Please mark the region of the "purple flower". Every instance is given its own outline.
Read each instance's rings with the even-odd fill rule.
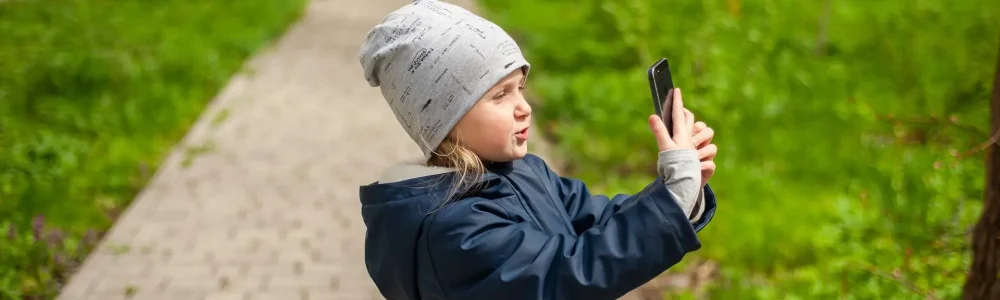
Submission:
[[[43,233],[45,219],[42,215],[38,215],[33,219],[32,226],[33,234],[34,238],[36,241],[41,240],[42,236],[42,231]]]
[[[50,232],[49,232],[47,236],[46,235],[46,240],[50,245],[54,247],[61,246],[63,243],[63,238],[64,238],[63,234],[60,230],[56,229]]]

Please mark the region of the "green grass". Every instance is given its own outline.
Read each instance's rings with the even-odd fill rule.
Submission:
[[[540,126],[556,141],[558,154],[568,163],[569,173],[590,183],[598,193],[633,192],[655,176],[655,143],[645,121],[652,112],[645,71],[659,56],[669,58],[676,85],[682,88],[690,110],[716,130],[718,172],[711,182],[718,194],[719,209],[714,221],[701,234],[704,246],[694,256],[719,261],[723,277],[713,282],[710,292],[714,299],[922,299],[927,292],[944,299],[957,298],[969,260],[968,244],[962,233],[978,218],[984,185],[982,152],[956,158],[987,139],[989,96],[1000,35],[1000,8],[985,0],[951,2],[911,1],[719,1],[659,0],[585,1],[480,0],[489,18],[514,35],[534,67],[528,85],[539,97],[536,112]]]
[[[96,237],[110,226],[116,213],[123,209],[154,172],[159,163],[200,114],[205,105],[233,74],[239,71],[245,59],[280,34],[301,13],[305,2],[298,0],[202,1],[182,0],[147,1],[11,0],[0,3],[0,190],[0,228],[16,237],[0,237],[0,271],[0,298],[46,299],[55,295],[58,286],[93,246],[80,240],[88,230]],[[30,224],[37,216],[44,216],[44,229],[34,234]],[[218,122],[223,122],[226,116],[217,116]]]

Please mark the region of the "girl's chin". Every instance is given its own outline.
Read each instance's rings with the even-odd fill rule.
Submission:
[[[523,141],[522,143],[516,144],[512,155],[516,156],[512,159],[519,159],[524,157],[527,153],[528,152],[527,141]]]
[[[484,156],[480,155],[481,159],[489,161],[498,162],[506,162],[515,160],[520,159],[527,155],[528,151],[528,145],[526,140],[521,142],[516,142],[508,148],[501,151],[502,152],[494,153],[489,156]]]

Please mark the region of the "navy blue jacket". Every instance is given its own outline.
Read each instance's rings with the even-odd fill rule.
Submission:
[[[539,157],[530,154],[512,162],[491,164],[483,178],[481,188],[470,194],[441,206],[440,201],[450,189],[446,174],[428,175],[394,182],[374,183],[360,187],[363,219],[367,227],[365,259],[368,271],[384,297],[390,300],[419,299],[425,300],[448,299],[548,299],[615,299],[644,284],[681,260],[685,254],[699,249],[701,245],[696,234],[713,218],[716,206],[715,197],[710,187],[705,187],[705,209],[700,221],[693,225],[672,198],[659,178],[635,195],[616,195],[611,198],[590,194],[582,181],[555,175]]]

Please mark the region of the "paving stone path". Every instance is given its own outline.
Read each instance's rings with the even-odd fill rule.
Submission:
[[[233,78],[170,156],[163,163],[157,173],[62,292],[59,300],[169,299],[184,300],[211,299],[382,299],[364,269],[363,256],[364,225],[361,219],[357,186],[375,180],[380,172],[394,162],[420,153],[397,123],[377,89],[366,86],[356,54],[367,31],[391,11],[409,1],[312,0],[304,14],[274,46],[260,53],[248,63],[248,71]]]
[[[357,191],[359,185],[374,181],[380,172],[394,162],[419,155],[419,149],[406,137],[376,88],[366,86],[356,54],[367,31],[389,12],[410,1],[406,0],[313,0],[302,17],[271,47],[247,62],[247,71],[235,76],[206,109],[202,117],[159,168],[157,173],[63,290],[58,300],[166,299],[177,300],[221,299],[260,300],[329,299],[382,299],[365,271],[363,260],[364,231]],[[475,11],[471,0],[448,1]]]

